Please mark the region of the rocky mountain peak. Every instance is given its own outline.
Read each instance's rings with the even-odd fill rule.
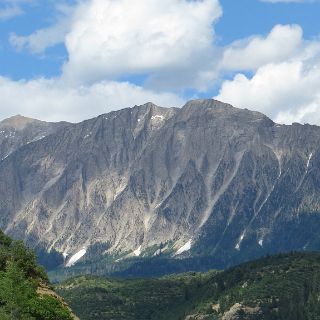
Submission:
[[[147,116],[147,120],[151,120],[154,122],[164,121],[166,120],[176,113],[177,109],[178,108],[167,108],[161,107],[151,102],[148,102],[148,103],[131,108],[131,113],[136,114],[142,116]]]
[[[21,115],[15,115],[0,122],[0,128],[12,128],[16,130],[23,130],[26,126],[35,122],[41,122],[40,120],[36,120],[31,118],[25,117]]]
[[[102,244],[110,254],[115,254],[121,250],[135,255],[154,254],[162,243],[168,252],[190,253],[213,254],[225,264],[281,250],[295,250],[303,248],[319,249],[316,225],[320,227],[320,217],[309,212],[318,212],[320,191],[318,186],[320,153],[320,128],[315,126],[280,126],[261,113],[232,107],[233,106],[211,99],[190,101],[181,109],[160,107],[150,103],[108,113],[61,130],[61,126],[45,123],[45,126],[31,125],[17,134],[0,133],[0,196],[0,227],[16,237],[23,239],[31,246],[41,245],[47,249],[54,249],[71,255],[83,248]],[[292,224],[292,230],[300,230],[301,237],[297,238],[290,234],[292,241],[288,242],[286,226]],[[309,226],[315,227],[312,232],[307,232]],[[226,252],[231,259],[224,261]],[[14,151],[15,157],[8,157]]]
[[[142,111],[142,110],[146,111],[150,111],[152,109],[164,109],[164,108],[157,105],[151,102],[147,102],[147,103],[140,105],[136,105],[132,108],[129,109],[137,109]]]
[[[25,145],[40,140],[59,129],[64,128],[70,124],[65,122],[56,123],[52,123],[38,120],[22,116],[23,115],[16,115],[0,122],[0,161],[6,158],[16,150]]]
[[[266,121],[273,125],[273,121],[263,114],[259,112],[241,108],[237,108],[229,104],[213,99],[200,99],[196,100],[192,100],[188,102],[184,105],[181,112],[189,117],[193,114],[197,116],[203,115],[206,117],[211,114],[215,119],[229,119],[234,122],[245,122],[249,123],[253,122]]]

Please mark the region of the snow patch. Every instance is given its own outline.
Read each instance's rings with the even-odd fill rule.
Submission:
[[[143,222],[145,230],[149,230],[150,224],[151,216],[150,214],[146,214],[143,220]]]
[[[309,168],[310,162],[313,155],[313,153],[311,153],[308,158],[307,165],[307,170]]]
[[[240,246],[244,238],[245,234],[245,232],[243,232],[240,237],[238,241],[235,246],[236,251],[237,250],[240,250]]]
[[[43,139],[47,136],[43,135],[41,136],[34,140],[34,141],[38,141]]]
[[[303,183],[308,172],[310,165],[311,159],[313,155],[313,153],[310,153],[308,157],[307,164],[306,168],[305,173],[301,179],[301,180],[297,188],[296,187],[296,191],[299,190]]]
[[[44,135],[39,137],[38,137],[33,140],[27,142],[26,144],[29,144],[43,139],[47,136]]]
[[[181,247],[176,253],[176,255],[178,255],[182,254],[182,253],[190,250],[192,245],[192,239],[191,239]]]
[[[70,267],[76,264],[86,253],[86,249],[84,248],[78,252],[70,258],[70,259],[66,265],[66,267]]]
[[[151,121],[158,120],[159,121],[163,121],[165,119],[163,115],[156,115],[151,117]]]
[[[157,249],[153,255],[154,256],[160,255],[162,253],[168,249],[168,245],[165,245],[161,250],[159,247],[158,251]]]
[[[155,206],[154,209],[156,209],[160,207],[162,203],[161,201],[160,203]]]
[[[114,200],[116,200],[119,195],[124,191],[127,185],[125,183],[124,185],[120,185],[116,190],[114,196]]]
[[[133,253],[136,257],[139,257],[141,254],[141,246],[138,246],[140,247],[136,249]]]
[[[7,155],[1,159],[1,161],[6,159],[9,155],[10,154]]]
[[[159,248],[158,251],[157,249],[153,255],[154,256],[156,256],[160,254],[161,252],[161,251]]]
[[[0,133],[3,134],[5,134],[4,138],[10,138],[15,137],[16,132],[15,131],[11,132],[12,131],[9,132],[5,131],[1,131]]]

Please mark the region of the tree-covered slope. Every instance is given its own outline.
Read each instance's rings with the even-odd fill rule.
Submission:
[[[47,276],[44,270],[36,264],[36,259],[34,253],[25,247],[22,242],[12,240],[0,231],[0,320],[71,320],[75,318],[68,308],[58,296],[54,294],[49,285]]]
[[[129,280],[91,277],[81,277],[69,280],[58,287],[58,291],[72,307],[81,319],[85,320],[98,319],[164,319],[168,320],[173,319],[219,319],[227,320],[250,319],[260,319],[307,320],[320,319],[320,254],[314,253],[292,253],[294,254],[278,255],[243,264],[223,272],[195,273],[190,273],[155,279],[133,279]]]
[[[88,276],[84,276],[69,280],[56,289],[67,301],[73,305],[75,311],[81,319],[159,319],[177,319],[176,314],[183,315],[191,301],[189,295],[202,295],[201,291],[206,281],[210,278],[211,274],[205,274],[190,273],[179,276],[169,276],[164,278],[146,279],[132,279],[128,280],[103,278]]]

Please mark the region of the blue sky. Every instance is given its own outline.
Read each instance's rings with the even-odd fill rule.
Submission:
[[[0,119],[19,113],[29,116],[52,121],[62,120],[77,121],[116,109],[150,101],[166,106],[181,106],[189,99],[214,97],[237,106],[262,111],[278,122],[289,123],[294,121],[320,124],[320,73],[318,69],[320,64],[320,1],[214,0],[82,0],[75,1],[4,0],[0,4],[0,100]]]
[[[222,0],[221,3],[224,13],[216,28],[216,32],[221,36],[221,44],[226,45],[233,41],[256,34],[267,34],[274,25],[279,24],[299,24],[303,28],[305,37],[310,39],[315,37],[319,37],[320,29],[320,21],[319,17],[320,11],[320,2],[306,3],[270,3],[253,0]]]
[[[33,55],[26,51],[17,52],[13,46],[9,42],[10,34],[13,32],[19,35],[27,35],[32,33],[37,30],[50,26],[55,20],[57,12],[55,5],[50,1],[40,1],[33,3],[23,3],[19,6],[23,12],[9,19],[0,20],[0,39],[1,43],[0,50],[1,55],[0,66],[0,74],[16,80],[23,78],[28,79],[40,76],[50,77],[57,76],[61,73],[61,65],[67,58],[67,53],[63,44],[59,44],[53,48],[48,49],[46,53],[41,55]],[[6,8],[11,6],[3,2],[0,6],[0,10]]]

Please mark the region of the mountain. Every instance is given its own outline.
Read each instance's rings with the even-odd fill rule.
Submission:
[[[168,255],[175,258],[205,256],[215,257],[214,266],[221,268],[270,253],[295,250],[319,250],[320,200],[320,127],[300,124],[278,125],[261,113],[238,108],[213,100],[196,100],[188,102],[182,109],[159,107],[151,103],[105,114],[77,124],[64,124],[41,139],[15,147],[15,151],[0,161],[0,227],[14,237],[21,239],[34,248],[54,249],[68,256],[67,263],[70,267],[80,258],[89,260],[100,259],[106,255],[114,261],[132,256]],[[31,123],[27,127],[38,126]]]
[[[67,125],[69,124],[65,122],[55,123],[50,123],[29,118],[17,115],[10,118],[4,120],[0,122],[0,159],[2,160],[7,157],[13,152],[19,148],[25,145],[44,138],[48,135],[57,131]]]
[[[70,279],[56,287],[58,291],[74,309],[80,318],[89,320],[100,319],[129,320],[133,319],[146,320],[251,320],[314,320],[319,319],[320,307],[319,297],[320,283],[320,253],[293,253],[269,257],[243,264],[222,272],[212,271],[208,273],[190,273],[179,275],[173,275],[161,278],[128,280],[87,276]]]
[[[48,282],[47,276],[43,269],[36,264],[36,256],[32,251],[26,248],[22,242],[18,241],[13,241],[0,230],[0,319],[4,320],[21,319],[62,320],[79,320],[71,311],[64,301],[52,289]]]

